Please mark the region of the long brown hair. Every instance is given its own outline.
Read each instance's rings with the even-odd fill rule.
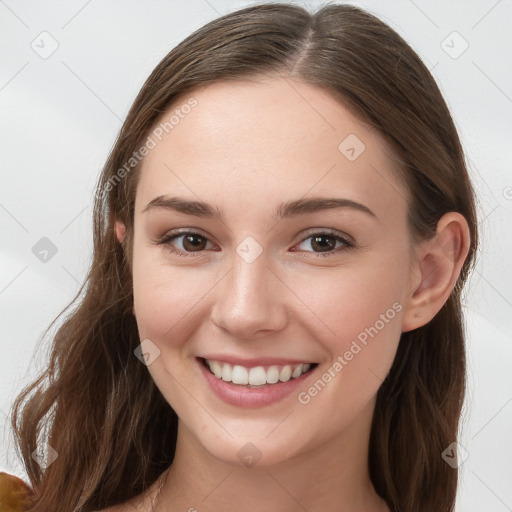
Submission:
[[[397,170],[409,189],[409,229],[416,240],[434,237],[438,220],[449,211],[461,212],[469,224],[471,239],[469,253],[452,294],[437,315],[423,327],[402,334],[394,363],[378,392],[370,439],[369,468],[372,483],[394,512],[438,512],[453,511],[457,485],[457,471],[444,462],[441,453],[456,439],[465,385],[465,355],[461,291],[473,264],[478,240],[474,197],[456,128],[433,77],[417,55],[396,32],[371,14],[349,5],[328,5],[314,13],[290,4],[270,4],[248,7],[214,20],[196,31],[165,56],[148,78],[130,110],[98,181],[94,207],[94,250],[91,266],[82,288],[68,308],[64,320],[54,336],[48,369],[19,395],[12,409],[12,423],[18,452],[24,461],[35,495],[30,512],[87,512],[120,503],[146,490],[173,461],[176,446],[177,416],[155,385],[146,367],[133,355],[140,342],[132,310],[131,251],[135,195],[140,162],[126,170],[126,164],[145,141],[163,114],[195,88],[219,81],[247,79],[266,74],[282,74],[325,89],[385,137],[397,161]],[[39,446],[51,445],[59,457],[44,470],[30,455]],[[127,236],[121,246],[112,228],[115,218],[125,223]]]

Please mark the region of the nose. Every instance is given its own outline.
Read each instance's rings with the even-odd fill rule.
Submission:
[[[211,319],[216,326],[228,332],[238,339],[253,339],[279,331],[287,324],[287,312],[284,301],[287,296],[285,286],[277,276],[275,271],[268,266],[268,262],[263,252],[255,261],[248,263],[235,254],[233,266],[222,281],[222,285],[216,288],[215,302],[212,308]]]

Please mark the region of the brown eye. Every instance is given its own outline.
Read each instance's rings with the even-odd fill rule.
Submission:
[[[196,251],[201,250],[205,248],[207,242],[206,238],[199,235],[193,234],[189,234],[187,235],[180,235],[184,237],[182,243],[183,247],[185,251]]]
[[[298,246],[300,250],[311,254],[311,252],[317,256],[329,256],[341,252],[350,248],[354,247],[354,244],[344,237],[336,233],[326,232],[313,232],[313,233],[303,238]]]
[[[208,243],[211,243],[206,236],[193,232],[172,232],[165,235],[155,243],[159,245],[165,245],[169,250],[169,252],[184,256],[192,256],[192,253],[199,253],[206,249]]]
[[[314,250],[318,250],[320,252],[326,252],[335,249],[337,242],[335,238],[329,235],[318,235],[311,238],[311,246]]]

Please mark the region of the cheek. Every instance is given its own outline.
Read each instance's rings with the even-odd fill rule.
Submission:
[[[138,327],[141,337],[153,339],[167,345],[174,339],[186,339],[185,329],[192,329],[196,322],[194,320],[200,309],[201,298],[206,294],[211,287],[210,280],[215,281],[208,271],[190,267],[173,267],[166,263],[161,255],[157,255],[157,251],[134,251],[133,274],[133,284],[134,302]]]
[[[192,298],[196,296],[196,292],[192,291],[195,286],[189,279],[184,285],[183,277],[180,273],[164,272],[157,267],[141,269],[140,279],[136,277],[134,272],[134,301],[137,320],[139,328],[148,329],[147,337],[151,335],[160,338],[165,332],[170,332],[180,319],[184,318],[186,314],[193,306]]]
[[[398,307],[393,308],[394,304],[402,301],[403,278],[394,271],[373,266],[361,265],[361,268],[342,269],[336,270],[330,269],[325,273],[316,273],[314,277],[309,274],[295,281],[291,286],[294,291],[311,310],[312,325],[317,325],[318,329],[324,330],[333,337],[345,339],[353,336],[374,324],[379,320],[380,316],[390,310],[388,316],[395,320]]]
[[[385,377],[393,361],[401,334],[401,317],[404,283],[405,276],[397,270],[394,257],[382,258],[372,264],[365,263],[358,266],[330,271],[324,275],[317,273],[315,279],[304,278],[295,283],[294,291],[308,306],[310,310],[302,315],[303,324],[325,348],[333,362],[341,356],[345,385],[356,386],[373,372],[381,381]]]
[[[307,328],[325,348],[329,355],[330,360],[324,364],[315,381],[309,383],[298,391],[297,401],[308,413],[308,418],[314,418],[311,428],[325,430],[325,423],[332,426],[326,436],[346,427],[372,403],[394,360],[401,333],[401,314],[402,308],[400,290],[396,277],[390,273],[384,275],[378,270],[367,267],[360,272],[342,272],[337,280],[322,278],[317,281],[317,294],[309,290],[308,304],[317,316],[309,315]]]

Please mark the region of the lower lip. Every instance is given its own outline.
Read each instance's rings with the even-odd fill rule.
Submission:
[[[216,377],[206,368],[202,361],[198,359],[198,363],[203,374],[210,387],[217,396],[226,403],[240,407],[251,408],[267,406],[280,401],[284,399],[294,392],[314,371],[315,369],[309,371],[299,377],[286,382],[282,382],[265,386],[260,388],[252,388],[234,384],[230,382],[226,382]]]

